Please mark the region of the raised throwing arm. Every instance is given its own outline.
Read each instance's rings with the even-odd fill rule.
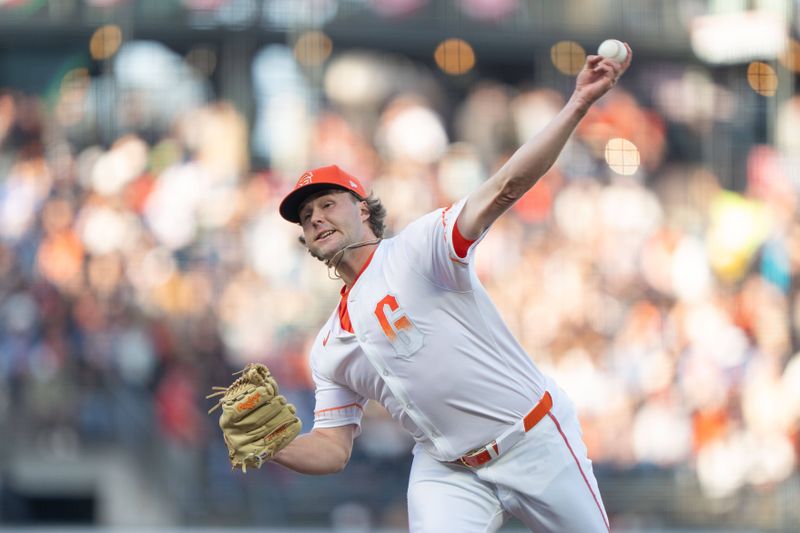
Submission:
[[[497,173],[470,194],[458,218],[458,229],[462,236],[469,240],[477,239],[493,222],[534,186],[538,180],[555,162],[570,136],[591,105],[612,88],[631,63],[632,53],[627,43],[628,55],[622,64],[598,55],[588,55],[585,65],[577,77],[574,91],[567,103],[545,129],[519,147]]]

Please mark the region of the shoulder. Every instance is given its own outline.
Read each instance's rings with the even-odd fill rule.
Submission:
[[[411,237],[416,237],[422,234],[431,234],[439,226],[443,224],[444,214],[448,208],[438,208],[419,217],[412,221],[402,230],[397,234],[395,238],[402,241]]]

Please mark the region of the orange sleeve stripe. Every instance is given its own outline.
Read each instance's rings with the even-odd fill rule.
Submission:
[[[347,405],[336,407],[324,409],[315,412],[314,414],[316,415],[327,412],[337,410],[345,409],[351,407],[357,407],[361,410],[363,411],[363,406],[357,403],[352,403]]]

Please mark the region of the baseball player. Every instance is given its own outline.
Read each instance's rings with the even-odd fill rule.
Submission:
[[[496,174],[461,201],[418,218],[394,237],[383,239],[384,208],[355,177],[333,165],[305,172],[278,208],[283,218],[301,226],[306,247],[344,282],[340,302],[318,334],[309,355],[317,394],[314,427],[277,453],[273,461],[300,473],[323,474],[341,471],[347,465],[355,437],[359,434],[363,407],[368,398],[378,401],[416,440],[408,490],[410,531],[494,532],[512,514],[535,532],[610,532],[610,528],[573,405],[552,379],[542,373],[507,328],[476,275],[473,264],[474,251],[494,221],[523,196],[552,165],[587,109],[613,86],[630,64],[632,54],[627,44],[628,56],[623,64],[598,56],[588,56],[569,102],[543,131],[520,147]]]

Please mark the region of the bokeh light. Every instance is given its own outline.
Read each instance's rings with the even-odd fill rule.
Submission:
[[[776,72],[771,65],[763,62],[754,61],[748,65],[747,74],[747,79],[750,86],[755,92],[763,96],[774,96],[778,86],[778,80]]]
[[[573,41],[561,41],[552,46],[550,50],[550,55],[552,63],[562,74],[573,76],[579,73],[586,59],[586,53],[583,47],[579,44]]]
[[[122,42],[122,31],[120,27],[116,25],[106,25],[97,29],[93,34],[90,40],[90,52],[93,59],[98,60],[107,59],[115,54],[118,50]]]
[[[451,75],[460,75],[470,71],[474,66],[476,61],[475,54],[471,46],[466,41],[456,38],[452,38],[444,41],[438,45],[435,51],[434,56],[436,63],[441,70]]]
[[[333,48],[332,40],[325,34],[319,31],[308,31],[299,36],[294,46],[294,55],[298,62],[303,65],[309,67],[319,66],[328,59],[332,52]]]
[[[636,173],[640,165],[640,154],[636,145],[627,139],[621,138],[612,138],[606,143],[604,152],[605,160],[611,169],[619,174],[626,175],[631,175]]]

